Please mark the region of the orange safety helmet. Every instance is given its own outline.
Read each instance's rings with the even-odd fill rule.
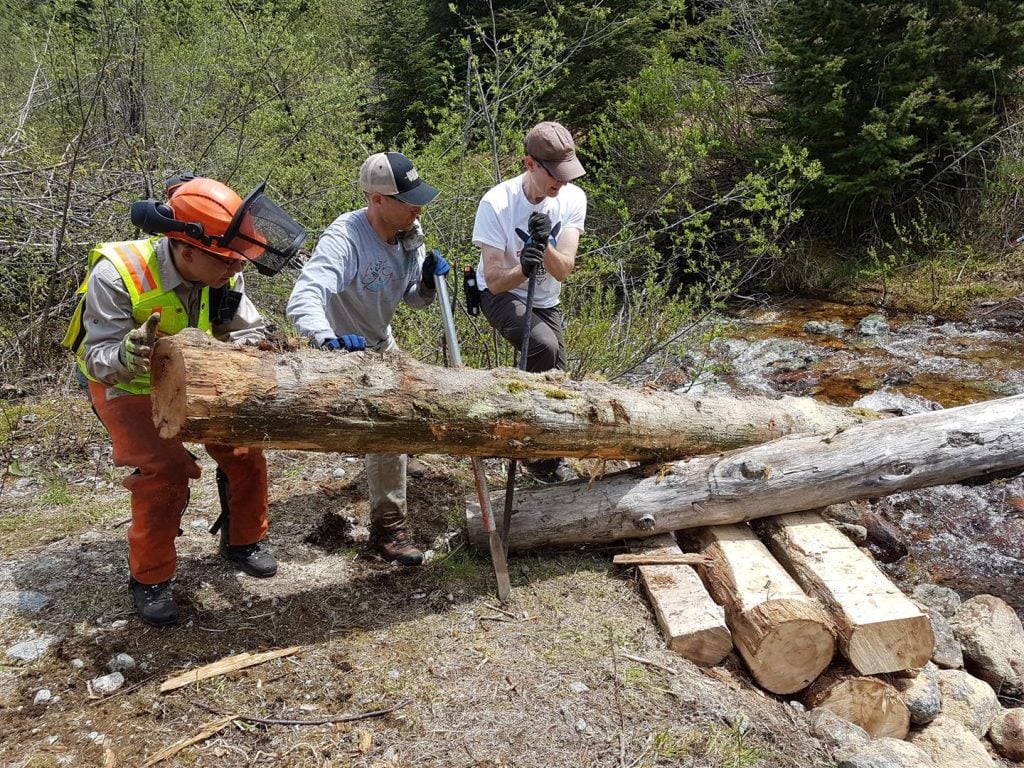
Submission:
[[[242,200],[229,186],[208,178],[184,174],[179,178],[170,179],[166,187],[167,201],[145,200],[132,204],[131,221],[142,230],[190,244],[229,259],[251,261],[262,274],[273,275],[295,258],[306,236],[305,229],[264,194],[265,183],[260,184]]]
[[[168,203],[178,221],[195,222],[202,226],[202,237],[189,236],[187,231],[172,231],[167,233],[167,237],[185,242],[227,258],[238,260],[257,258],[264,249],[252,225],[251,217],[245,217],[240,226],[240,232],[248,236],[245,240],[232,240],[228,246],[221,243],[242,203],[242,199],[227,185],[209,178],[200,177],[185,182],[172,189]],[[248,242],[251,237],[256,243]]]

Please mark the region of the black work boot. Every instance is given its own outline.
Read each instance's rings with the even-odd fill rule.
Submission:
[[[170,580],[151,585],[142,584],[130,576],[129,583],[136,610],[141,619],[148,624],[155,626],[166,626],[177,622],[177,607],[174,601],[172,591],[172,581]]]
[[[239,566],[247,574],[261,578],[271,577],[276,574],[278,567],[276,558],[265,545],[263,541],[245,545],[227,545],[222,538],[222,544],[220,551],[223,557]]]
[[[370,544],[382,558],[390,562],[396,562],[404,566],[420,566],[424,560],[424,554],[412,543],[411,538],[406,530],[400,528],[392,531],[371,531]]]
[[[555,483],[575,479],[575,473],[564,458],[551,458],[523,462],[524,466],[530,474],[542,483]]]

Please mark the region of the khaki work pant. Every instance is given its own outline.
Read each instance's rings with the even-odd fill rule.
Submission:
[[[180,521],[189,500],[189,480],[200,478],[201,468],[179,439],[161,439],[153,423],[150,395],[131,395],[97,382],[89,382],[89,393],[94,409],[111,436],[114,466],[133,466],[137,470],[122,482],[131,494],[132,521],[128,530],[129,568],[132,577],[142,584],[156,584],[172,578],[176,570],[175,537],[179,534]],[[252,544],[263,539],[268,531],[268,490],[266,461],[262,450],[250,448],[246,454],[236,457],[233,446],[208,444],[203,447],[227,476],[230,489],[230,521],[229,540],[232,545]]]

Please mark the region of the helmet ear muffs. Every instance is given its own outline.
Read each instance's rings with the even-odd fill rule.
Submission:
[[[133,225],[150,234],[166,234],[172,232],[182,232],[186,236],[198,241],[205,241],[205,235],[202,225],[197,222],[185,222],[177,220],[170,205],[151,199],[133,203],[130,210],[130,217]]]

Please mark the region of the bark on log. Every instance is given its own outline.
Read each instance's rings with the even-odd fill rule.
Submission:
[[[493,370],[451,369],[421,364],[405,354],[332,354],[310,350],[281,354],[223,344],[195,330],[158,340],[153,355],[153,418],[163,437],[178,436],[188,441],[349,453],[425,452],[522,458],[566,456],[648,460],[672,458],[762,442],[790,433],[843,428],[879,414],[823,405],[806,398],[735,398],[705,395],[695,397],[629,389],[592,381],[574,382],[561,372],[531,374],[510,369]]]
[[[709,562],[697,568],[716,602],[723,606],[734,644],[753,676],[761,686],[774,693],[789,694],[806,688],[831,662],[836,647],[830,621],[819,605],[805,595],[798,585],[775,560],[746,524],[696,529],[688,534],[699,543],[701,553],[708,557]]]
[[[726,624],[722,608],[714,602],[694,569],[688,565],[642,565],[637,570],[669,649],[700,666],[714,666],[723,660],[733,648],[731,634]],[[657,537],[633,541],[630,548],[634,553],[683,555],[671,534],[663,534]]]
[[[822,507],[849,500],[880,497],[899,491],[953,482],[986,473],[1024,467],[1024,394],[966,406],[865,423],[825,435],[794,435],[754,447],[672,463],[658,476],[644,478],[628,471],[592,481],[576,481],[515,492],[509,547],[517,550],[573,544],[614,541],[699,526],[730,523]],[[479,546],[482,539],[478,507],[470,500],[467,506],[467,524],[472,544]]]
[[[796,513],[756,521],[754,528],[775,556],[796,579],[804,590],[822,601],[833,617],[842,652],[859,674],[889,673],[924,667],[932,655],[935,640],[929,618],[884,575],[880,572],[874,562],[817,513]]]
[[[902,697],[892,685],[878,678],[858,676],[849,669],[838,667],[821,676],[808,689],[802,698],[804,703],[811,708],[823,707],[844,719],[859,725],[874,738],[889,737],[904,740],[910,731],[910,713]]]

